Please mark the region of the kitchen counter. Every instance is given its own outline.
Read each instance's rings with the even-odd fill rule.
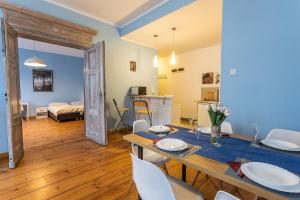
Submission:
[[[172,118],[172,116],[173,96],[171,95],[162,96],[154,95],[142,95],[138,96],[135,96],[134,99],[137,100],[144,100],[148,102],[149,108],[152,112],[152,125],[171,124]],[[140,119],[144,119],[148,121],[148,116],[146,115],[142,116],[141,114]],[[139,108],[135,109],[138,110]]]

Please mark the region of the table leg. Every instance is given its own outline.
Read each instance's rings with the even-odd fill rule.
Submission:
[[[143,160],[143,147],[139,146],[138,147],[138,158],[142,160]],[[142,199],[138,193],[138,200],[142,200]]]
[[[182,181],[185,182],[186,182],[186,165],[184,164],[182,164]]]

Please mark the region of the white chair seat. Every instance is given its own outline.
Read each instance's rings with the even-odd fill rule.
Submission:
[[[144,148],[143,151],[143,160],[145,160],[154,164],[158,166],[161,166],[170,160],[166,157],[162,156],[159,154],[157,154],[157,153],[150,150]],[[134,146],[134,152],[137,156],[138,154],[138,147],[136,146]]]
[[[173,177],[167,176],[167,177],[169,181],[176,198],[176,200],[204,200],[202,193],[196,189],[189,185]]]

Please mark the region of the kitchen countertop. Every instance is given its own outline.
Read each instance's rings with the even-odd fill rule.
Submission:
[[[158,95],[140,95],[135,97],[148,98],[171,98],[169,99],[173,98],[173,95],[166,95],[162,96]]]

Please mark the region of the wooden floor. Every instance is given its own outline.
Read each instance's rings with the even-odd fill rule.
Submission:
[[[121,135],[109,137],[109,145],[106,147],[100,146],[86,139],[84,135],[84,125],[83,121],[78,121],[58,123],[50,119],[45,120],[32,120],[24,123],[24,133],[25,155],[17,169],[12,170],[7,168],[7,161],[0,161],[0,200],[13,199],[22,199],[26,200],[43,199],[60,199],[64,200],[77,199],[92,199],[96,200],[101,199],[136,199],[137,195],[135,187],[132,188],[128,197],[126,197],[127,190],[131,179],[131,163],[129,155],[131,149],[129,144],[123,140]],[[206,182],[206,176],[201,175],[196,185],[204,194],[206,199],[212,199],[217,191],[213,185],[219,185],[216,180]],[[170,161],[167,165],[169,171],[172,176],[180,177],[180,165],[175,161]],[[193,169],[188,169],[188,182],[190,183],[195,173]],[[243,199],[252,199],[253,195],[241,191]],[[230,191],[232,187],[225,184],[225,190]]]

